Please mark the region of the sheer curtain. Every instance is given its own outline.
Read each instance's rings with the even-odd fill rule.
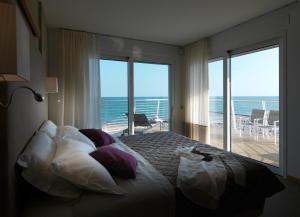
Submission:
[[[187,46],[184,50],[185,65],[186,81],[186,96],[185,117],[186,123],[185,125],[186,135],[192,138],[200,141],[205,143],[209,143],[208,112],[208,53],[207,40],[205,39],[193,44]]]
[[[101,96],[100,87],[100,74],[99,63],[96,44],[96,35],[91,33],[81,32],[76,31],[62,30],[61,37],[62,35],[61,71],[59,72],[59,82],[61,82],[60,95],[61,101],[59,121],[61,125],[71,125],[80,128],[100,127],[100,100]]]

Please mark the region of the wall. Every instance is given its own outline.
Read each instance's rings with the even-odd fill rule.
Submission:
[[[286,168],[287,175],[300,178],[300,171],[299,167],[300,163],[300,139],[299,134],[300,112],[300,104],[299,100],[300,96],[300,91],[298,90],[300,78],[300,63],[299,59],[300,43],[300,8],[299,4],[294,4],[257,18],[224,31],[210,37],[209,40],[211,51],[211,57],[214,58],[222,56],[226,56],[226,51],[235,49],[255,44],[278,36],[282,36],[286,38],[286,70],[284,71],[286,78],[286,116],[286,161],[287,159]]]
[[[98,35],[97,38],[100,55],[102,57],[128,57],[134,60],[140,61],[171,64],[172,78],[172,96],[173,118],[172,122],[173,130],[177,132],[182,132],[182,128],[183,112],[181,108],[183,96],[182,95],[182,75],[181,71],[182,63],[182,49],[178,47],[157,43],[143,41],[102,35]],[[49,63],[49,74],[54,75],[59,70],[60,64],[60,55],[59,50],[60,44],[59,29],[48,29],[48,35],[49,55],[48,59]],[[56,109],[58,105],[57,98],[60,95],[51,97],[49,101],[49,118],[57,123],[58,123],[58,119]]]
[[[1,142],[1,150],[0,154],[1,166],[1,201],[1,216],[16,216],[19,211],[22,204],[20,191],[21,184],[15,169],[15,164],[18,155],[29,140],[44,120],[48,118],[48,106],[47,99],[41,103],[37,103],[33,98],[32,94],[25,90],[18,90],[13,98],[13,102],[7,111],[0,109],[0,118],[1,132],[0,136]],[[45,56],[42,56],[38,48],[38,39],[31,34],[30,45],[30,64],[31,80],[28,82],[22,82],[0,83],[1,94],[0,95],[0,100],[4,102],[7,98],[7,95],[11,93],[13,89],[19,86],[28,86],[39,92],[44,93],[44,86],[46,74],[45,60]],[[37,13],[38,7],[38,0],[33,0],[31,1],[33,13]],[[14,3],[14,1],[3,1],[6,2],[10,2]],[[48,52],[45,50],[44,55]]]

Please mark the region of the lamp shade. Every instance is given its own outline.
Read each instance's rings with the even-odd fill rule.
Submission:
[[[46,93],[58,93],[58,81],[57,77],[47,77],[46,82]]]

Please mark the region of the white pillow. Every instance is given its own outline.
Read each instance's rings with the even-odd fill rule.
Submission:
[[[56,135],[57,131],[57,127],[52,121],[48,120],[46,120],[42,125],[39,130],[40,132],[44,132],[48,134],[48,136],[52,138]]]
[[[57,138],[62,138],[69,139],[67,138],[77,140],[87,144],[94,150],[96,150],[95,144],[87,137],[83,134],[76,128],[72,126],[60,126],[59,128],[58,126],[57,135],[56,133]]]
[[[65,198],[70,198],[74,199],[80,197],[81,190],[75,186],[63,179],[55,175],[51,169],[50,171],[50,165],[54,156],[56,152],[56,145],[52,139],[45,133],[41,132],[37,132],[32,139],[28,145],[25,150],[20,156],[17,162],[20,166],[24,167],[22,173],[22,177],[31,184],[40,190],[54,196]]]
[[[79,144],[82,142],[69,139],[63,139],[64,141],[58,145],[58,149],[57,154],[53,160],[51,165],[54,172],[59,176],[71,182],[76,185],[88,190],[99,192],[114,194],[124,194],[124,192],[115,182],[107,170],[97,161],[89,155],[87,151],[83,148],[86,144]]]
[[[46,165],[45,165],[39,169],[33,168],[28,168],[23,170],[22,172],[22,176],[25,180],[38,189],[50,195],[61,198],[70,199],[75,199],[79,198],[79,197],[82,192],[82,190],[71,183],[57,176],[50,168],[50,164]]]
[[[56,159],[58,156],[69,155],[75,152],[83,152],[88,154],[89,153],[94,152],[92,151],[96,150],[86,143],[82,142],[81,141],[69,138],[62,138],[58,140],[57,141],[57,148],[55,156]]]
[[[56,145],[53,141],[46,133],[40,132],[36,132],[24,151],[19,157],[17,163],[21,166],[27,168],[36,164],[40,162],[50,162],[54,156],[56,152]]]

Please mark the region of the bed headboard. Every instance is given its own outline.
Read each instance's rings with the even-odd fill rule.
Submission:
[[[30,92],[21,90],[16,92],[11,105],[8,110],[0,109],[1,143],[0,162],[3,169],[5,179],[1,178],[1,198],[0,202],[1,206],[0,216],[16,217],[21,209],[23,202],[22,200],[23,182],[16,168],[16,161],[18,156],[35,132],[37,130],[44,120],[48,119],[48,103],[46,98],[44,102],[39,103],[34,100]],[[39,92],[44,93],[44,86],[46,75],[46,71],[43,64],[43,60],[38,48],[37,38],[31,37],[30,63],[31,77],[30,82],[22,82],[0,83],[0,100],[5,101],[9,92],[18,86],[28,86]]]

